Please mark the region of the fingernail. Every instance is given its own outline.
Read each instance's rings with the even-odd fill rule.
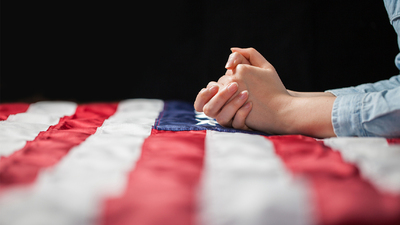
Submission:
[[[233,92],[232,93],[237,91],[238,87],[238,85],[235,81],[234,83],[229,84],[227,88],[229,92]]]
[[[227,64],[226,62],[225,68],[227,68],[227,69],[233,66],[233,55],[231,54],[228,59]]]
[[[244,90],[246,91],[242,91],[239,96],[240,101],[241,100],[243,100],[247,99],[248,95],[248,91]]]
[[[247,109],[251,107],[251,102],[249,102],[245,104],[244,107],[245,108]]]

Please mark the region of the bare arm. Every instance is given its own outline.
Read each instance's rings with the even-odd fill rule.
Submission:
[[[241,129],[249,129],[257,130],[272,134],[302,134],[322,138],[335,136],[333,129],[331,118],[332,107],[336,97],[329,93],[318,92],[314,93],[305,93],[290,91],[285,88],[273,66],[259,53],[253,49],[239,49],[235,48],[231,50],[247,59],[249,63],[239,64],[234,65],[226,68],[232,69],[217,82],[220,87],[219,91],[215,94],[209,91],[204,91],[200,92],[196,99],[195,106],[196,110],[205,112],[205,114],[216,119],[222,126],[231,126]],[[235,121],[240,121],[240,127],[235,127]],[[247,96],[240,98],[240,94],[247,92]],[[235,88],[231,90],[230,86]],[[251,105],[245,103],[251,103]]]
[[[289,134],[302,134],[315,137],[321,138],[334,137],[336,136],[333,129],[331,117],[332,109],[336,97],[332,96],[317,96],[313,97],[294,97],[291,104],[290,108],[288,112],[288,120],[293,122],[293,127],[286,132]]]

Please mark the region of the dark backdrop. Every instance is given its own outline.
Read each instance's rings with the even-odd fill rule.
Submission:
[[[229,47],[253,47],[260,51],[276,68],[287,88],[300,91],[318,91],[385,79],[399,73],[393,62],[398,50],[395,33],[390,24],[382,1],[372,0],[340,0],[334,1],[300,0],[230,1],[200,0],[171,0],[163,3],[158,1],[143,3],[47,3],[42,5],[33,2],[16,5],[6,21],[1,22],[6,25],[2,67],[1,82],[1,101],[34,101],[43,99],[58,100],[73,100],[81,102],[96,101],[110,101],[140,97],[149,98],[194,100],[197,92],[211,80],[216,80],[225,73],[224,65],[230,53]]]

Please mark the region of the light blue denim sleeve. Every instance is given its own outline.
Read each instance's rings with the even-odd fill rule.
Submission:
[[[332,116],[332,122],[335,134],[340,137],[341,136],[380,137],[400,137],[400,86],[393,89],[377,92],[343,95],[338,95],[333,105]]]
[[[386,137],[400,137],[400,74],[389,79],[370,84],[365,84],[353,87],[339,89],[327,90],[337,97],[334,103],[332,113],[332,123],[336,136],[354,136],[369,137],[373,136]],[[399,50],[400,48],[400,4],[398,0],[384,0],[385,6],[389,16],[390,22],[393,26],[398,36]],[[395,59],[396,66],[400,69],[400,52]]]
[[[394,76],[387,80],[383,80],[375,83],[370,83],[364,84],[354,87],[348,87],[344,88],[327,90],[326,92],[330,92],[336,96],[354,94],[366,93],[373,92],[377,92],[385,90],[389,90],[400,86],[400,75],[396,75],[398,76]]]

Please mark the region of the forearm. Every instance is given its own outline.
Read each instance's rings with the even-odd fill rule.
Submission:
[[[336,97],[332,96],[306,97],[295,97],[287,95],[280,95],[273,98],[261,99],[261,101],[266,101],[267,103],[260,102],[260,99],[250,99],[253,103],[253,108],[246,120],[246,125],[252,129],[262,131],[266,133],[279,135],[300,134],[320,138],[332,137],[336,136],[333,127],[331,118],[333,105]]]

